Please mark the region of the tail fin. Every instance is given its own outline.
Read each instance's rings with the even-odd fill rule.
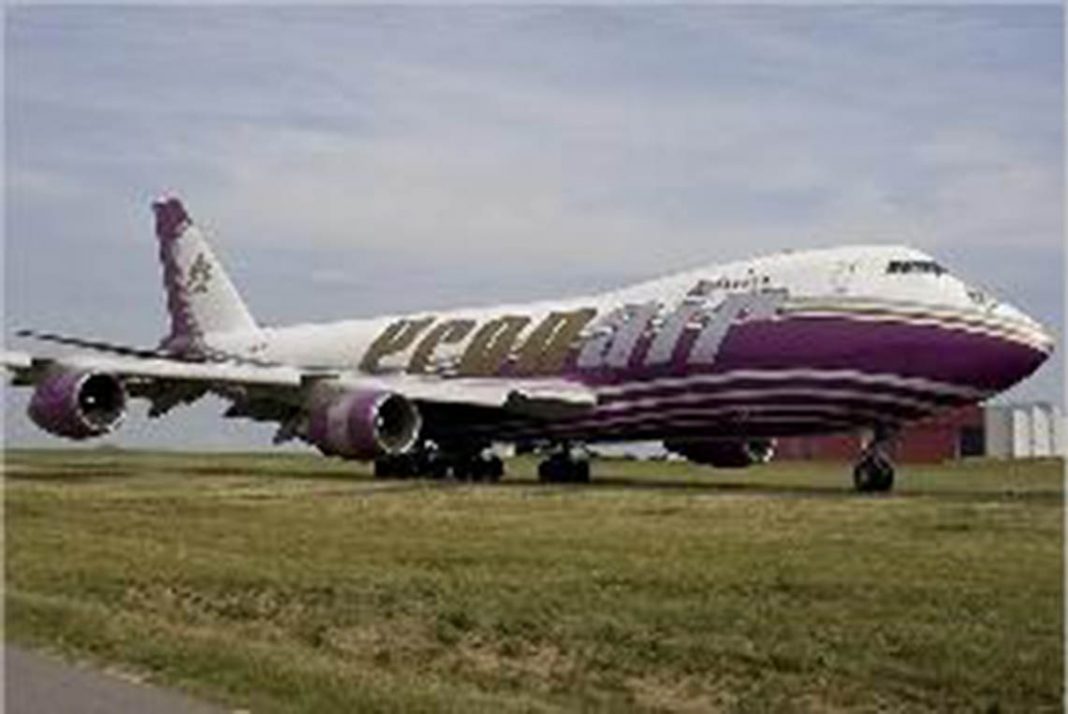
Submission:
[[[204,336],[209,333],[255,330],[257,326],[235,287],[198,228],[193,224],[180,200],[174,197],[163,197],[153,203],[168,310],[171,320],[170,334],[161,343],[164,348],[179,351],[195,349],[202,344]]]

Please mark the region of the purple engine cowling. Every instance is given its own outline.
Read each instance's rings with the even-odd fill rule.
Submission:
[[[127,394],[121,381],[113,375],[82,370],[60,368],[52,370],[38,382],[28,408],[28,414],[35,423],[43,429],[56,435],[79,440],[103,435],[115,429],[125,417]]]
[[[370,460],[381,456],[407,453],[416,443],[423,423],[418,410],[411,400],[392,392],[355,390],[327,393],[313,400],[309,413],[307,440],[327,455],[360,460]]]
[[[770,461],[774,453],[775,442],[769,439],[735,440],[688,439],[665,440],[664,445],[666,449],[678,454],[695,463],[710,465],[717,468],[745,468],[752,465]]]

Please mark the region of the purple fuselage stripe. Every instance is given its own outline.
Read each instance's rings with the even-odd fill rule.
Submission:
[[[655,367],[643,365],[650,339],[639,342],[626,368],[571,370],[568,376],[603,392],[598,406],[588,412],[548,424],[523,419],[501,420],[474,427],[486,435],[535,437],[547,433],[587,441],[657,439],[681,433],[726,436],[782,436],[823,431],[840,431],[882,423],[903,423],[966,404],[1005,389],[1032,373],[1048,356],[1045,352],[1010,339],[940,326],[829,317],[798,317],[736,324],[725,339],[713,365],[698,367],[687,364],[686,357],[696,335],[693,331],[681,337],[671,364]]]
[[[785,391],[804,392],[815,394],[838,394],[849,393],[866,397],[870,395],[876,400],[885,402],[896,400],[904,402],[915,401],[944,405],[953,405],[974,401],[965,394],[939,390],[936,384],[925,388],[918,385],[906,385],[874,379],[865,380],[843,376],[830,378],[802,377],[774,378],[774,371],[759,379],[742,377],[713,382],[705,382],[698,378],[667,384],[637,384],[620,392],[607,393],[600,396],[599,402],[604,405],[626,404],[644,400],[669,400],[700,396],[713,397],[725,394],[754,392],[761,393]]]
[[[615,403],[611,411],[601,407],[577,417],[548,424],[524,419],[469,425],[464,428],[491,438],[535,437],[549,433],[589,442],[663,437],[681,431],[700,434],[705,427],[708,435],[750,435],[785,436],[793,434],[843,430],[880,423],[900,423],[926,417],[952,405],[916,400],[909,404],[894,403],[898,396],[874,391],[868,396],[858,393],[847,395],[829,390],[819,393],[795,393],[776,387],[762,393],[706,395],[691,395],[698,398],[677,403],[671,400],[644,400],[634,403]]]
[[[940,327],[899,323],[854,321],[837,318],[797,318],[779,322],[739,325],[726,340],[717,366],[721,369],[772,369],[795,366],[817,369],[858,369],[862,371],[922,378],[934,381],[967,386],[986,391],[1001,391],[1035,370],[1047,357],[1042,352],[1017,342],[978,333]]]
[[[683,337],[671,365],[653,368],[641,366],[642,351],[648,345],[640,345],[628,368],[621,370],[581,370],[572,372],[571,377],[592,385],[616,385],[642,382],[661,378],[723,373],[739,370],[845,370],[923,379],[989,392],[1001,391],[1033,372],[1048,356],[1043,352],[1018,342],[978,333],[930,325],[852,320],[841,318],[798,318],[738,324],[727,334],[714,365],[702,367],[686,364],[686,356],[694,338],[693,332]]]

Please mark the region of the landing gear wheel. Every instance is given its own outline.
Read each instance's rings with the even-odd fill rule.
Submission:
[[[439,455],[437,455],[429,461],[427,469],[427,474],[431,479],[442,480],[448,476],[449,465],[447,460]]]
[[[589,461],[582,460],[580,461],[573,461],[572,476],[572,481],[576,483],[590,483],[590,466]]]
[[[492,482],[497,482],[504,476],[504,463],[496,454],[476,452],[477,453],[465,453],[448,456],[442,469],[451,468],[452,474],[456,481]]]
[[[375,459],[373,466],[373,474],[376,479],[389,479],[394,477],[391,460],[385,458]]]
[[[500,481],[504,474],[504,465],[502,459],[496,455],[492,455],[487,460],[486,479],[492,483],[496,483]]]
[[[472,461],[467,458],[458,458],[453,461],[452,468],[452,474],[454,479],[461,482],[470,480],[473,476]]]
[[[853,477],[855,489],[859,492],[887,492],[893,488],[895,473],[893,465],[888,459],[882,457],[870,456],[861,460],[854,468]]]
[[[890,456],[897,429],[893,425],[881,424],[874,427],[871,438],[862,452],[853,472],[854,488],[859,492],[888,492],[893,488],[895,475],[894,466]]]
[[[478,456],[476,456],[470,460],[470,468],[471,480],[475,482],[481,482],[487,479],[488,475],[488,461]]]
[[[538,475],[540,483],[554,483],[560,481],[560,469],[558,465],[558,461],[555,457],[551,457],[539,463],[538,470]]]
[[[378,479],[402,479],[417,476],[419,470],[415,459],[408,455],[394,455],[377,458],[374,463],[374,476]]]
[[[538,469],[539,481],[543,483],[588,483],[590,479],[590,469],[589,462],[584,459],[574,459],[565,453],[550,456],[541,462]]]

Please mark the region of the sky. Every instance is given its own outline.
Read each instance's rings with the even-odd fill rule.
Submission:
[[[692,267],[780,250],[854,243],[904,243],[928,251],[958,274],[1016,305],[1060,334],[1064,321],[1064,99],[1063,18],[1060,6],[717,6],[695,7],[136,7],[14,6],[5,11],[6,190],[4,292],[7,349],[43,349],[12,337],[15,328],[32,327],[154,347],[167,325],[149,203],[164,191],[181,195],[197,223],[206,228],[258,321],[275,324],[559,296],[615,286]],[[271,428],[219,419],[222,402],[207,400],[150,423],[138,407],[109,443],[126,446],[254,448],[269,445]],[[26,393],[6,391],[4,433],[9,444],[59,445],[25,418]],[[1063,348],[1054,359],[1005,399],[1063,401]]]

